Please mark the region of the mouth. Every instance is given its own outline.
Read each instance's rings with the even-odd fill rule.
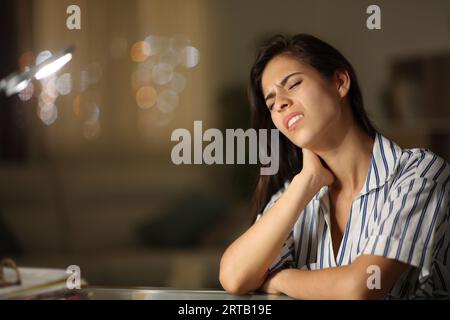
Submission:
[[[296,128],[300,121],[304,116],[303,114],[296,112],[295,112],[288,115],[285,120],[285,127],[290,131],[294,130]]]

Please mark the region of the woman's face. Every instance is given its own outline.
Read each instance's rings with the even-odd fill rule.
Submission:
[[[345,82],[347,74],[336,75],[336,79],[326,79],[314,68],[301,62],[291,55],[281,54],[269,61],[262,75],[262,88],[267,107],[270,112],[273,123],[288,139],[300,148],[311,148],[332,133],[330,129],[336,127],[341,121],[343,117],[342,106],[342,99],[348,91],[344,88]],[[339,76],[344,76],[344,82],[340,81]]]

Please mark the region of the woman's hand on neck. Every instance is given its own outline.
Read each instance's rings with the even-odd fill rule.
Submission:
[[[310,176],[317,187],[320,188],[326,185],[329,186],[334,182],[335,178],[332,172],[326,166],[320,158],[314,153],[306,148],[302,148],[303,160],[303,164],[302,173]]]
[[[350,194],[355,195],[360,192],[367,176],[371,160],[374,141],[369,135],[356,126],[353,126],[340,135],[334,134],[329,140],[328,148],[324,148],[320,151],[317,151],[317,155],[324,161],[327,166],[335,176],[334,182],[329,186],[333,190]]]

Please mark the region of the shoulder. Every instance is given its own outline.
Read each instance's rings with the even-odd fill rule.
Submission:
[[[450,176],[450,166],[445,160],[428,149],[422,148],[416,148],[412,149],[404,149],[400,156],[396,179],[398,183],[403,183],[411,180],[412,179],[424,179],[430,182],[446,185]]]

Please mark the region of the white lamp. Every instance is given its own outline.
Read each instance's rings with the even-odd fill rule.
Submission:
[[[39,80],[51,75],[55,73],[71,60],[73,52],[75,48],[74,46],[70,46],[45,60],[41,63],[32,67],[32,68],[19,74],[20,73],[14,73],[6,77],[0,81],[0,90],[4,90],[6,95],[10,96],[21,91],[26,88],[28,84],[32,79],[33,77]]]

